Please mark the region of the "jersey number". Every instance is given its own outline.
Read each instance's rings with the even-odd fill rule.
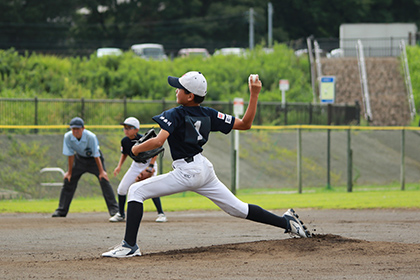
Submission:
[[[196,130],[198,135],[197,137],[197,141],[199,141],[203,139],[203,137],[200,133],[201,121],[199,120],[194,123],[195,130]]]
[[[186,116],[185,119],[186,123],[186,127],[185,142],[193,144],[197,144],[201,147],[203,145],[207,142],[209,133],[211,128],[210,122],[210,118],[208,117],[198,117]]]

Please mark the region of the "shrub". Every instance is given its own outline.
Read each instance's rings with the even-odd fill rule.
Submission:
[[[236,97],[248,98],[247,79],[250,73],[258,73],[263,83],[263,89],[260,100],[265,101],[281,101],[281,96],[278,86],[279,79],[288,79],[291,85],[288,95],[288,102],[307,102],[311,100],[311,91],[307,59],[297,58],[286,45],[276,44],[273,52],[268,54],[263,51],[261,46],[243,56],[215,56],[205,59],[195,57],[177,58],[163,61],[145,60],[134,56],[133,52],[127,52],[120,56],[107,56],[99,58],[93,55],[87,58],[74,57],[60,58],[55,56],[41,55],[36,54],[20,56],[13,49],[7,50],[0,50],[0,97],[78,98],[92,99],[105,98],[120,99],[125,98],[150,99],[174,98],[174,89],[167,85],[167,75],[179,76],[188,71],[195,70],[203,72],[208,81],[208,100],[228,101]]]

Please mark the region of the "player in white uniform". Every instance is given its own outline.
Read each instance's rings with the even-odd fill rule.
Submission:
[[[143,201],[150,198],[163,196],[188,191],[193,191],[210,199],[223,210],[233,216],[271,225],[285,229],[285,231],[300,237],[311,237],[310,232],[302,225],[292,208],[285,212],[283,216],[278,216],[256,205],[244,203],[235,196],[229,190],[217,177],[210,161],[201,154],[203,145],[208,141],[210,131],[218,131],[228,134],[232,129],[243,130],[250,130],[256,111],[258,98],[262,85],[257,74],[255,80],[250,77],[249,82],[250,98],[248,107],[242,119],[237,118],[200,105],[207,93],[207,82],[205,78],[200,72],[193,71],[185,74],[180,78],[168,76],[168,83],[176,89],[176,100],[180,106],[167,110],[152,119],[162,127],[159,134],[154,138],[132,148],[133,154],[161,147],[167,139],[173,160],[173,171],[133,184],[130,188],[128,195],[127,219],[124,240],[113,249],[101,255],[105,257],[129,257],[141,255],[137,242],[137,236],[143,213]]]
[[[131,149],[135,140],[139,140],[142,136],[139,132],[140,124],[139,120],[134,117],[130,117],[120,124],[124,126],[124,132],[126,136],[121,141],[121,154],[119,162],[117,166],[114,170],[114,176],[117,176],[121,170],[121,168],[127,157],[132,157],[133,160],[132,164],[123,177],[117,189],[119,208],[119,212],[117,213],[108,220],[111,222],[123,222],[125,219],[125,213],[124,208],[129,187],[134,183],[157,175],[157,164],[156,162],[157,156],[151,158],[146,161],[142,162],[133,157],[131,153]],[[159,196],[152,199],[157,211],[158,215],[156,222],[166,222],[167,218],[163,211]]]

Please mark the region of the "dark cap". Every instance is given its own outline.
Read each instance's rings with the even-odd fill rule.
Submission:
[[[175,88],[178,88],[183,89],[188,91],[184,86],[180,84],[179,79],[178,77],[168,76],[168,81],[169,85],[170,85]]]
[[[70,124],[70,128],[83,128],[84,126],[84,122],[81,118],[77,117],[76,117],[71,120],[69,126]]]

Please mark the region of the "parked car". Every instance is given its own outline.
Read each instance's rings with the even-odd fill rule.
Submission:
[[[131,50],[137,55],[143,58],[148,59],[161,60],[165,60],[167,59],[167,55],[165,53],[163,45],[159,44],[150,43],[146,43],[144,44],[136,44],[131,46]]]
[[[294,52],[294,54],[298,57],[302,56],[303,55],[308,53],[308,49],[304,48],[306,49],[299,49]],[[319,56],[325,56],[325,54],[323,50],[321,49],[317,52],[321,55]],[[312,49],[313,54],[315,54],[315,49]]]
[[[263,51],[267,54],[273,53],[274,51],[274,49],[272,48],[263,48]]]
[[[117,56],[122,54],[123,53],[121,49],[117,48],[98,48],[97,51],[97,57],[101,57],[109,55],[117,55]]]
[[[233,47],[231,48],[222,48],[218,50],[215,51],[214,55],[244,55],[246,51],[244,50],[246,49],[242,48]]]
[[[193,56],[197,56],[205,58],[209,57],[210,55],[207,49],[205,48],[182,48],[184,49],[180,49],[178,53],[178,56],[183,57]]]
[[[344,57],[344,53],[343,49],[339,48],[331,50],[328,54],[327,52],[327,57],[330,58],[340,57]]]

